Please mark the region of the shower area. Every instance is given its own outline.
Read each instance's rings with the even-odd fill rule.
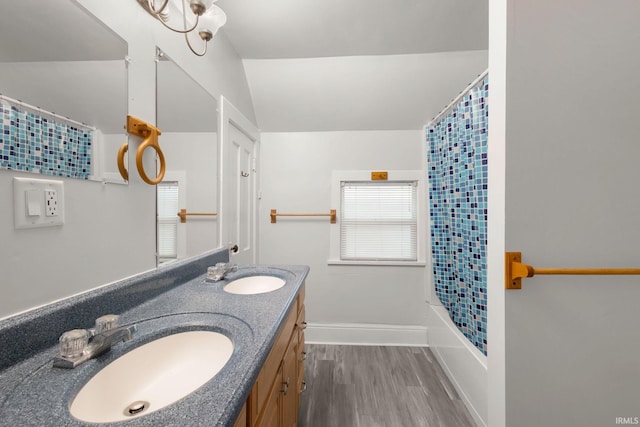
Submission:
[[[487,141],[489,73],[483,72],[425,127],[426,160],[429,188],[429,208],[432,269],[431,273],[432,289],[429,311],[429,345],[449,376],[479,425],[487,423],[487,355],[489,351],[487,339],[487,304],[486,255],[487,233],[487,178],[488,172]]]

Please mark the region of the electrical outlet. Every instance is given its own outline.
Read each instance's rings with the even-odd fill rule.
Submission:
[[[51,217],[58,216],[58,200],[57,191],[53,189],[45,189],[44,193],[45,197],[45,216]]]
[[[54,180],[14,177],[13,181],[14,199],[14,227],[18,229],[59,226],[64,224],[64,181]]]

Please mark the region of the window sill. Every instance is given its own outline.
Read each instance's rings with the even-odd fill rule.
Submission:
[[[338,265],[361,266],[390,266],[413,267],[422,267],[426,266],[426,262],[422,261],[378,261],[352,260],[348,261],[344,260],[329,259],[327,262],[328,265]]]

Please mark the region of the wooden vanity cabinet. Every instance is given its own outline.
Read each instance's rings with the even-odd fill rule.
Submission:
[[[304,364],[306,359],[305,342],[305,337],[304,333],[306,328],[305,311],[305,306],[302,304],[296,324],[298,343],[296,349],[296,369],[297,371],[296,376],[297,380],[296,387],[297,392],[298,406],[301,394],[306,390],[306,384],[304,380]]]
[[[242,409],[240,414],[237,419],[234,425],[234,427],[246,427],[247,425],[247,405],[246,402]]]
[[[283,423],[281,425],[285,427],[297,427],[297,416],[299,399],[296,387],[297,383],[297,370],[298,370],[296,354],[296,350],[298,343],[298,336],[297,331],[294,331],[291,339],[290,346],[287,350],[282,365],[282,419]]]
[[[303,357],[304,351],[304,334],[302,328],[306,326],[304,322],[304,284],[285,319],[283,327],[274,344],[260,372],[247,401],[248,409],[246,427],[296,427],[299,404],[303,381],[304,363]],[[239,427],[239,419],[234,427]]]

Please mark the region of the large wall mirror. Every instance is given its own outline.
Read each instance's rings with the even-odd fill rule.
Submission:
[[[160,142],[166,161],[166,172],[163,182],[157,186],[158,213],[157,222],[157,247],[159,264],[177,259],[195,255],[218,246],[217,213],[218,182],[217,115],[217,100],[211,95],[163,52],[158,49],[157,72],[157,127],[161,130]],[[184,216],[177,216],[182,211]]]
[[[84,179],[124,182],[119,176],[116,161],[118,148],[126,139],[124,128],[127,112],[127,43],[79,5],[71,0],[59,1],[20,0],[4,2],[0,20],[0,88],[3,124],[2,159],[0,170],[12,170]],[[54,142],[55,138],[67,141],[58,145]],[[60,131],[62,136],[50,137]],[[20,135],[26,132],[27,139]]]

